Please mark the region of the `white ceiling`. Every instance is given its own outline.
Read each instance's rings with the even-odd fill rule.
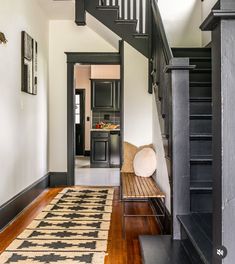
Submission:
[[[57,1],[49,0],[37,0],[37,1],[42,8],[46,13],[47,14],[49,19],[54,20],[74,20],[75,14],[75,0],[61,0]]]

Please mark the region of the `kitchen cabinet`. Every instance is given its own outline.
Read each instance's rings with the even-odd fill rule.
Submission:
[[[91,83],[92,87],[91,92],[91,107],[93,111],[120,111],[120,81],[118,80],[95,80],[93,79]]]
[[[109,152],[110,154],[109,147],[110,149],[109,142],[109,133],[107,132],[100,132],[92,131],[91,134],[91,165],[95,166],[96,167],[109,167],[109,161],[110,157]]]
[[[110,130],[112,131],[92,131],[91,134],[91,167],[119,167],[120,165],[120,131]]]

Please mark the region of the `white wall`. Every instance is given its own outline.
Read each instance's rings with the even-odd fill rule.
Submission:
[[[0,0],[0,30],[5,33],[8,40],[7,45],[0,45],[0,119],[1,123],[0,142],[0,163],[1,173],[0,196],[0,205],[7,201],[15,195],[43,176],[48,172],[47,163],[47,98],[48,76],[48,22],[36,0]],[[38,43],[38,95],[34,96],[21,92],[21,31],[24,30],[32,36]]]
[[[124,59],[124,140],[138,146],[146,144],[152,143],[152,96],[148,92],[148,60],[131,46],[125,42]]]
[[[156,153],[157,161],[157,165],[156,180],[158,184],[161,189],[166,195],[166,206],[170,213],[171,207],[171,195],[169,179],[166,162],[165,155],[164,147],[163,144],[161,130],[159,120],[157,107],[155,99],[155,95],[154,94],[152,98],[153,120],[153,143]]]
[[[202,3],[202,22],[204,21],[209,14],[213,6],[216,4],[217,0],[204,0]],[[210,44],[211,38],[211,32],[202,32],[202,42],[203,46],[206,46],[209,42]]]
[[[49,96],[49,122],[50,126],[49,139],[49,165],[50,171],[54,171],[63,172],[67,171],[67,95],[67,71],[66,56],[63,52],[117,52],[117,50],[88,27],[87,26],[79,27],[73,21],[65,20],[55,20],[50,21],[49,54],[50,91]]]
[[[202,36],[201,31],[199,27],[201,23],[201,1],[197,0],[158,0],[159,6],[169,43],[171,47],[200,47],[202,43]]]

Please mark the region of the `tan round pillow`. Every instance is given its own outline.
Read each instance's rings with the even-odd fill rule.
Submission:
[[[137,176],[145,177],[149,177],[152,176],[156,169],[157,162],[156,161],[156,155],[155,151],[151,148],[144,148],[136,153],[133,163],[134,171]]]

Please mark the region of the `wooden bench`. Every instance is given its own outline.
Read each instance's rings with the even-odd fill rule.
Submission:
[[[125,238],[125,218],[128,217],[164,217],[165,219],[165,195],[160,189],[157,184],[153,179],[152,177],[147,178],[145,177],[139,177],[137,176],[133,173],[123,173],[122,171],[121,176],[121,200],[123,204],[122,216],[123,222],[123,235]],[[134,215],[130,215],[125,213],[125,202],[132,202],[134,201],[148,201],[153,211],[153,214],[147,215],[140,215],[136,214]],[[160,215],[156,213],[153,205],[153,199],[157,200],[161,199],[164,204],[164,210],[162,210],[162,207],[159,207],[160,211]]]

